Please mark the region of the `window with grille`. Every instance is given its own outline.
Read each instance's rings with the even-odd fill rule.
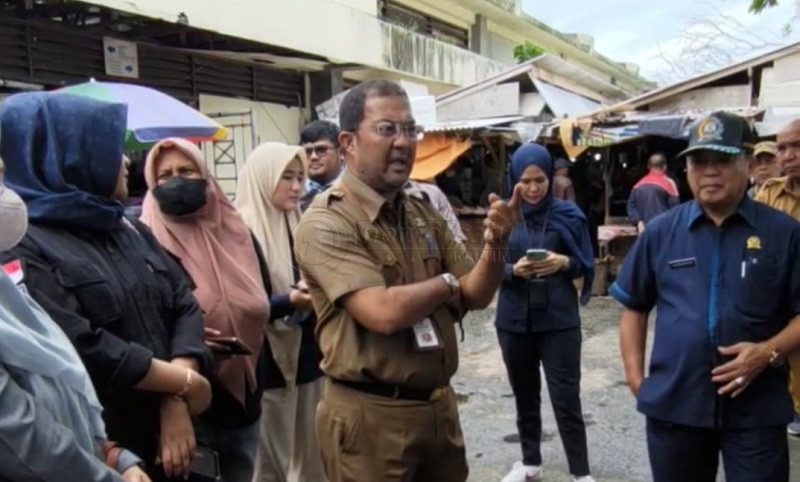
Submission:
[[[380,0],[379,5],[379,12],[381,19],[407,29],[465,49],[469,48],[469,34],[468,30],[448,23],[390,0]]]

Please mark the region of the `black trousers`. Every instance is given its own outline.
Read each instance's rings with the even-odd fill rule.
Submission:
[[[525,334],[519,334],[498,329],[498,337],[512,390],[515,397],[517,413],[517,424],[521,442],[524,465],[542,465],[540,445],[542,429],[541,412],[541,388],[540,363],[543,367],[559,431],[567,458],[571,474],[577,477],[589,474],[587,442],[580,397],[580,366],[582,334],[579,328],[565,330]]]
[[[722,455],[726,482],[789,482],[789,470],[788,445],[785,426],[769,427],[750,429],[718,429],[690,427],[667,423],[647,418],[647,439],[650,462],[654,482],[715,482],[720,451]]]

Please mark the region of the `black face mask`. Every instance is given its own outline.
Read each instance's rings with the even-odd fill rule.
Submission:
[[[189,179],[177,176],[152,190],[154,196],[158,202],[162,212],[169,215],[176,216],[182,216],[194,213],[204,206],[207,201],[206,197],[207,179]]]

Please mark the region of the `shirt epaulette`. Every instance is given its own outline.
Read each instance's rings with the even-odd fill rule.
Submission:
[[[334,200],[340,200],[344,198],[345,194],[344,190],[338,187],[332,187],[318,194],[312,201],[308,208],[315,206],[326,207],[331,205]]]

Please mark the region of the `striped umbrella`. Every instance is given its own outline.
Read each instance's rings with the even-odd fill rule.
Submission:
[[[127,134],[125,144],[126,149],[139,149],[146,148],[158,141],[170,137],[178,137],[188,139],[194,142],[223,139],[227,136],[226,128],[195,109],[173,97],[151,88],[127,83],[102,82],[92,81],[60,89],[58,91],[109,102],[126,104],[128,108],[127,119]]]

